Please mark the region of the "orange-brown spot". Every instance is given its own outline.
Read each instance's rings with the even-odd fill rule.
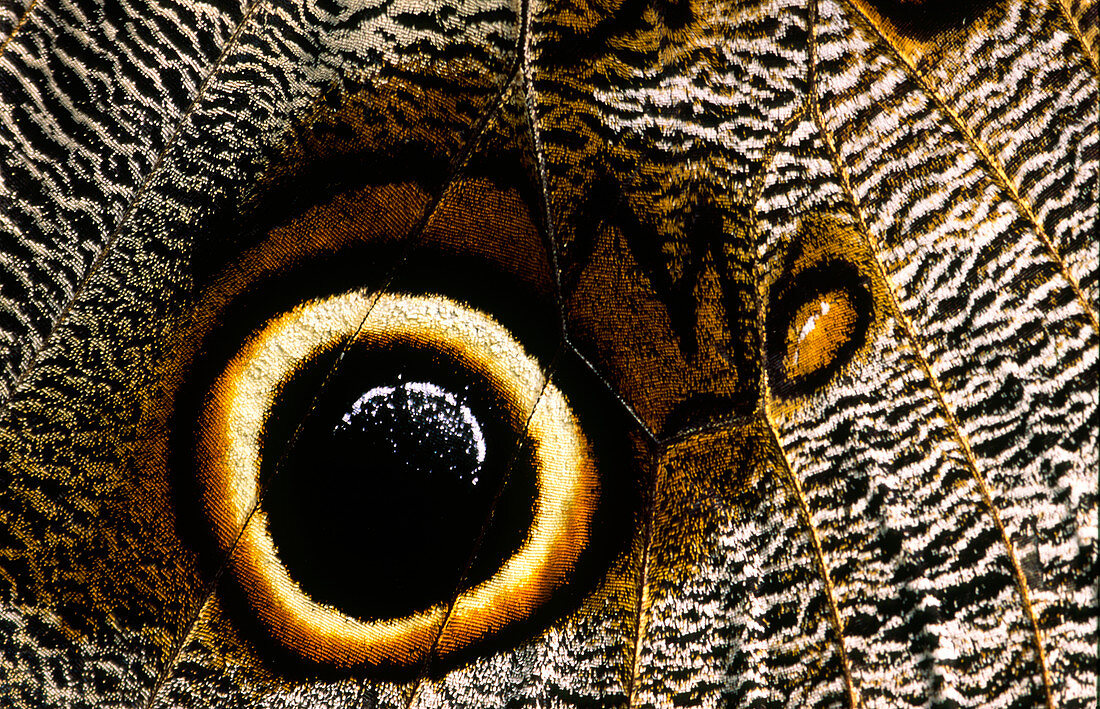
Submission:
[[[842,291],[833,290],[807,301],[795,313],[788,330],[784,363],[788,379],[803,379],[830,366],[844,344],[851,339],[858,321],[858,315],[847,295]]]

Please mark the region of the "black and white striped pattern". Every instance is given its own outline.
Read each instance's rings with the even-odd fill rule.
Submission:
[[[1096,433],[1088,423],[1096,417],[1096,331],[1083,303],[1063,276],[1060,265],[1002,189],[997,188],[977,156],[950,127],[928,97],[874,49],[871,38],[855,32],[843,10],[822,3],[821,55],[833,53],[832,42],[850,49],[855,37],[867,41],[859,63],[837,64],[835,77],[822,75],[825,127],[839,137],[836,146],[867,228],[882,249],[879,256],[902,313],[913,332],[913,344],[942,393],[944,407],[960,424],[952,436],[966,448],[967,465],[987,482],[992,500],[1019,555],[1037,553],[1042,578],[1032,595],[1046,644],[1055,697],[1062,704],[1062,692],[1089,671],[1089,655],[1073,657],[1095,632],[1096,599],[1085,560],[1096,551],[1087,540],[1090,510],[1096,509],[1095,474],[1089,461],[1097,458]],[[1096,83],[1090,92],[1062,94],[1068,104],[1095,107]],[[1067,617],[1068,608],[1093,608],[1091,622]],[[877,110],[867,112],[858,96],[879,96]],[[902,171],[922,176],[919,185],[897,180]],[[1096,159],[1079,171],[1096,176]],[[833,94],[832,87],[854,86],[855,91]],[[1082,250],[1087,269],[1090,246],[1085,238]],[[912,135],[936,136],[919,142]]]
[[[86,272],[158,161],[198,89],[218,59],[242,17],[242,4],[79,2],[37,2],[23,19],[23,8],[6,9],[0,31],[6,40],[0,62],[0,103],[6,107],[0,115],[0,234],[13,235],[0,244],[0,398],[8,400],[13,384],[29,366]]]

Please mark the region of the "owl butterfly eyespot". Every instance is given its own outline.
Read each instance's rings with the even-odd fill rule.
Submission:
[[[230,555],[229,569],[260,623],[288,649],[306,659],[339,665],[416,666],[433,651],[442,657],[528,618],[568,581],[588,543],[600,489],[592,449],[567,401],[554,382],[543,382],[540,365],[491,317],[442,297],[354,292],[306,303],[272,320],[237,353],[214,383],[202,413],[195,448],[204,512],[223,552]],[[334,349],[343,349],[336,375],[316,369]],[[517,519],[491,515],[496,505],[528,511]],[[268,457],[295,427],[289,452],[271,461]],[[478,538],[481,542],[474,563],[462,572]]]

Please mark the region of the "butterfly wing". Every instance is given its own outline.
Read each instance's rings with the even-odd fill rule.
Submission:
[[[5,231],[3,277],[5,356],[3,534],[5,694],[17,705],[151,706],[729,704],[792,706],[924,703],[1087,705],[1095,685],[1097,95],[1094,6],[991,2],[932,32],[885,2],[660,4],[632,7],[383,4],[59,6],[41,0],[3,20],[11,35],[2,46]],[[175,390],[190,376],[189,344],[211,318],[212,283],[286,218],[363,182],[402,183],[417,164],[417,196],[387,197],[407,215],[400,233],[441,245],[457,214],[480,210],[500,224],[481,179],[504,157],[530,222],[546,239],[521,241],[537,291],[564,323],[558,350],[575,356],[625,418],[609,435],[625,441],[629,531],[578,603],[501,645],[411,678],[333,673],[289,662],[250,632],[219,584],[220,556],[196,549],[173,451]],[[824,303],[850,316],[817,348],[799,313]],[[460,247],[500,254],[500,241],[472,235]],[[386,202],[363,195],[354,214],[384,215]],[[546,375],[565,376],[562,360],[547,358]],[[408,256],[377,257],[401,273]],[[340,217],[369,234],[368,217]]]

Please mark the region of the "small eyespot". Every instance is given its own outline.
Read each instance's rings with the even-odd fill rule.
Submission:
[[[352,292],[303,304],[266,322],[232,358],[210,388],[196,427],[195,460],[204,514],[236,584],[261,627],[287,649],[305,659],[337,667],[374,666],[409,667],[459,651],[529,617],[567,583],[590,538],[600,488],[591,447],[561,389],[544,379],[539,363],[492,317],[444,297]]]
[[[773,390],[784,396],[805,394],[823,385],[841,368],[864,343],[873,315],[872,297],[868,285],[853,265],[838,261],[831,261],[783,279],[774,287],[767,320],[767,334],[769,358],[769,372]]]

